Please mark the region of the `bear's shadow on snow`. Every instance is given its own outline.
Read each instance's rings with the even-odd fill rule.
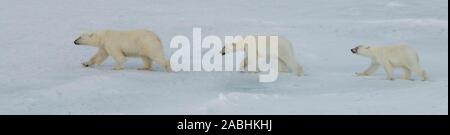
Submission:
[[[141,67],[142,67],[142,61],[138,58],[127,58],[125,63],[124,64],[124,71],[131,71],[135,70],[136,71],[141,71],[137,69]],[[94,67],[95,69],[104,70],[110,70],[115,67],[115,63],[111,57],[107,57],[109,58],[102,64]],[[163,68],[159,65],[154,63],[153,65],[152,63],[152,71],[150,72],[165,72]],[[81,64],[80,65],[81,67]]]
[[[224,81],[224,84],[221,91],[230,92],[254,93],[278,93],[281,91],[283,91],[283,87],[285,87],[285,83],[283,82],[290,82],[287,80],[291,80],[294,78],[302,79],[300,77],[292,75],[280,74],[277,81],[268,83],[263,83],[258,81],[258,74],[250,73],[236,73],[240,75],[241,76],[239,78],[235,78]]]

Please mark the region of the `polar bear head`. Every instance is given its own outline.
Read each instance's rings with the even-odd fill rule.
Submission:
[[[225,41],[225,45],[222,49],[221,54],[224,55],[230,53],[238,52],[247,51],[247,46],[255,46],[257,45],[256,41],[257,37],[252,35],[251,35],[243,37],[241,36],[230,37],[226,37]]]
[[[351,48],[351,52],[354,54],[365,56],[371,56],[371,47],[369,46],[360,45],[356,47],[352,49]]]
[[[231,53],[243,51],[245,50],[245,46],[243,44],[233,43],[228,43],[230,44],[225,44],[225,45],[222,49],[221,54],[223,55],[227,55],[225,54]]]
[[[80,37],[75,40],[74,43],[76,45],[84,45],[97,46],[101,46],[101,35],[100,37],[99,33],[82,33]]]

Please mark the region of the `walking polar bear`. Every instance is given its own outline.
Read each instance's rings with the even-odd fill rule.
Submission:
[[[377,70],[380,65],[383,65],[386,72],[389,80],[394,80],[393,76],[393,72],[394,68],[402,68],[404,71],[404,80],[411,80],[411,71],[421,76],[423,81],[428,80],[427,74],[425,70],[423,70],[419,64],[419,57],[416,51],[412,48],[408,46],[404,45],[398,45],[378,47],[372,47],[360,45],[350,50],[352,53],[370,58],[373,61],[370,67],[364,71],[360,73],[355,73],[359,76],[367,76],[373,74]]]
[[[86,67],[89,67],[102,64],[108,56],[112,56],[116,63],[114,70],[122,70],[124,62],[126,61],[126,57],[138,57],[142,58],[144,64],[142,68],[139,68],[139,70],[152,70],[152,65],[153,61],[161,65],[167,72],[172,72],[171,68],[170,63],[164,56],[163,49],[160,38],[154,33],[150,31],[144,30],[118,31],[112,30],[104,30],[90,33],[86,33],[82,34],[79,38],[74,41],[75,45],[86,45],[93,46],[99,48],[98,52],[88,61],[81,64]]]
[[[290,41],[284,37],[278,36],[278,63],[279,72],[288,72],[290,68],[297,76],[303,76],[304,74],[303,67],[298,63],[293,50],[294,50]],[[235,41],[232,43],[226,43],[224,47],[221,52],[222,55],[226,55],[228,53],[240,52],[244,52],[246,53],[246,57],[241,61],[240,65],[240,69],[243,71],[247,71],[249,63],[257,63],[257,61],[249,61],[252,60],[258,60],[259,58],[263,58],[265,59],[269,57],[270,57],[268,52],[259,52],[257,49],[256,55],[257,59],[249,59],[247,53],[248,55],[248,50],[245,44],[245,40],[237,40],[239,41]],[[257,36],[251,35],[248,36],[259,37],[265,37],[269,40],[270,36],[265,36],[259,35]],[[269,41],[266,42],[269,43]],[[266,47],[269,48],[269,46]],[[245,36],[244,39],[246,38]]]

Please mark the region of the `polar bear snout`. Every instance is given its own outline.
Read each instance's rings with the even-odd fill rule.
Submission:
[[[355,54],[358,52],[358,47],[351,49],[351,51],[354,55]]]
[[[226,56],[226,52],[225,49],[227,48],[223,47],[220,53],[224,56],[225,54]]]
[[[351,52],[354,54],[360,54],[360,50],[361,48],[366,49],[367,48],[368,50],[369,47],[365,47],[362,45],[360,45],[356,47],[352,49],[351,48]]]
[[[79,38],[75,40],[74,43],[76,45],[80,45],[80,43],[78,41],[81,39]]]

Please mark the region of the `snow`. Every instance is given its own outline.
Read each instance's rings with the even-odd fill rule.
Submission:
[[[81,0],[71,1],[49,0],[32,1],[26,0],[0,0],[0,46],[0,114],[205,114],[384,114],[448,114],[448,0],[442,0],[294,0],[210,0],[206,1],[202,0]],[[141,71],[136,70],[141,64],[140,59],[128,59],[125,71],[111,71],[114,62],[110,59],[100,67],[92,68],[83,68],[80,63],[86,61],[96,50],[96,48],[75,46],[73,42],[81,32],[105,29],[131,29],[142,28],[151,30],[159,34],[163,41],[168,59],[176,49],[169,49],[170,39],[177,35],[191,35],[194,27],[201,27],[204,35],[241,35],[257,33],[280,34],[290,39],[294,44],[295,52],[300,62],[305,68],[307,76],[303,77],[283,73],[275,83],[258,83],[258,74],[247,74],[236,72],[189,72],[167,73],[158,67],[155,72]],[[429,73],[431,80],[422,83],[416,75],[414,81],[407,81],[399,79],[392,81],[385,80],[386,74],[381,70],[371,77],[355,77],[354,73],[365,69],[369,64],[367,59],[352,55],[349,49],[359,44],[380,45],[407,43],[419,51],[422,64]],[[401,78],[401,71],[397,70],[396,75]]]

